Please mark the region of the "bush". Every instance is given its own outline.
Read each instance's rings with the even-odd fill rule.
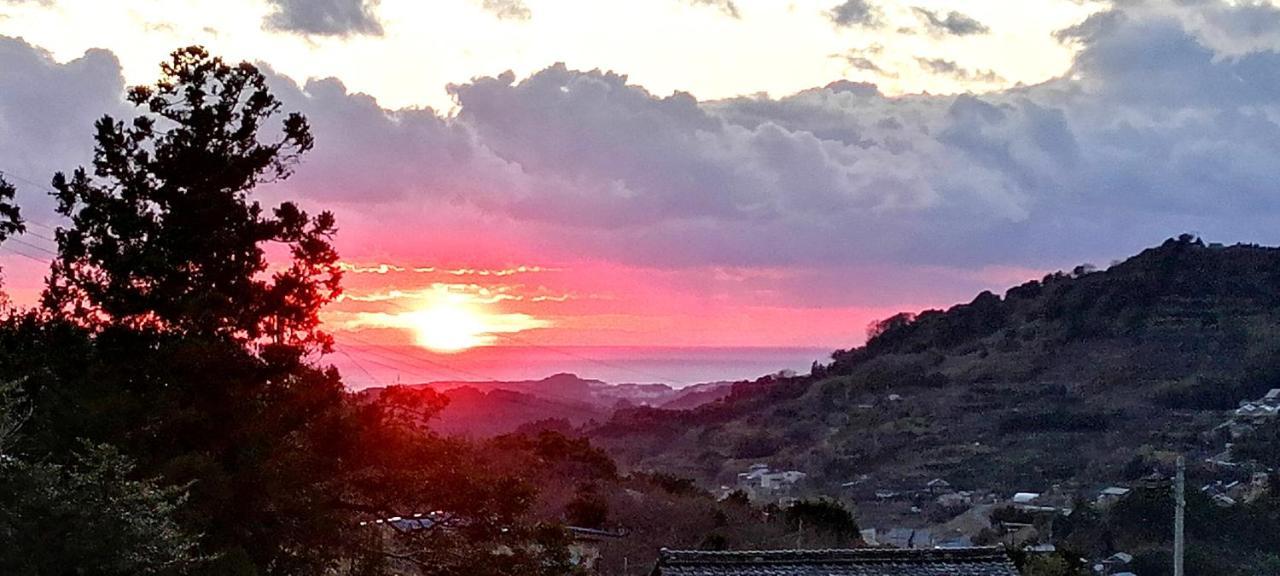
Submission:
[[[1099,412],[1084,411],[1056,408],[1052,410],[1027,414],[1015,414],[1002,419],[1000,426],[1000,431],[1008,433],[1063,432],[1073,433],[1078,432],[1105,431],[1109,426],[1109,419],[1106,414]]]

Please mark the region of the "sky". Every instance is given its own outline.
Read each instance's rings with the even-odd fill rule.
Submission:
[[[1084,262],[1103,266],[1186,231],[1220,242],[1280,244],[1280,7],[1268,2],[1211,0],[827,1],[732,0],[0,0],[0,168],[16,186],[32,232],[0,249],[6,289],[17,303],[30,303],[39,292],[57,224],[46,189],[51,174],[90,162],[92,121],[103,114],[128,118],[124,87],[154,81],[163,57],[176,47],[199,43],[225,59],[257,62],[288,109],[307,114],[318,142],[290,180],[260,190],[264,201],[292,199],[338,215],[347,294],[324,312],[339,349],[330,358],[356,387],[405,379],[536,377],[564,369],[616,381],[690,382],[748,377],[781,368],[802,369],[829,350],[860,345],[868,323],[899,311],[943,307]]]

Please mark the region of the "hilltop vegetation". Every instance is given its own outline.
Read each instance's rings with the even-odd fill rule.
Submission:
[[[726,399],[692,411],[628,410],[593,431],[593,435],[626,465],[675,471],[711,483],[729,483],[735,473],[758,459],[810,472],[816,489],[830,491],[860,474],[871,474],[871,485],[893,487],[944,477],[954,485],[1003,491],[1038,490],[1064,483],[1086,486],[1140,477],[1176,452],[1194,454],[1222,450],[1223,440],[1210,433],[1242,399],[1255,398],[1280,384],[1280,250],[1254,246],[1208,246],[1192,236],[1181,236],[1100,272],[1084,265],[1009,289],[1003,297],[987,292],[951,309],[897,315],[871,326],[866,346],[835,352],[829,365],[815,365],[812,376],[764,380],[738,388]]]
[[[584,425],[607,420],[615,410],[637,405],[684,409],[696,407],[723,397],[730,391],[730,382],[703,383],[677,389],[664,384],[609,384],[598,380],[584,379],[572,374],[557,374],[538,380],[512,381],[445,381],[408,385],[412,389],[430,389],[443,395],[448,401],[431,422],[432,430],[445,435],[488,437],[514,432],[526,428],[541,429],[549,426],[565,431]],[[376,398],[385,388],[370,388],[360,392],[363,397]]]

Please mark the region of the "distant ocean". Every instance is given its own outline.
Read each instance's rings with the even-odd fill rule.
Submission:
[[[661,383],[681,387],[704,382],[752,379],[783,370],[807,373],[815,360],[827,361],[832,348],[715,347],[553,347],[499,346],[478,348],[454,354],[438,354],[410,346],[343,347],[323,360],[339,368],[348,387],[356,389],[400,383],[405,384],[445,380],[534,380],[558,373],[574,373],[581,377],[613,383]]]

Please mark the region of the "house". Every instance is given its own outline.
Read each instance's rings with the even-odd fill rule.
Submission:
[[[1124,552],[1118,552],[1103,560],[1099,565],[1095,567],[1095,572],[1102,572],[1116,576],[1121,573],[1116,571],[1122,570],[1132,562],[1134,558],[1132,555]]]
[[[935,548],[942,549],[952,549],[973,547],[973,542],[971,537],[964,535],[958,535],[942,540],[935,541]]]
[[[807,478],[807,473],[793,470],[787,471],[772,471],[767,464],[757,464],[751,465],[747,472],[737,474],[737,487],[745,491],[749,496],[759,499],[771,499],[788,495],[793,492],[797,485]]]
[[[1275,417],[1280,411],[1280,406],[1268,405],[1262,403],[1246,402],[1235,411],[1236,417],[1250,419],[1262,419]]]
[[[1280,412],[1280,388],[1272,389],[1261,399],[1252,401],[1242,401],[1234,414],[1239,418],[1254,419],[1271,418],[1276,417]]]
[[[893,528],[878,536],[878,540],[880,544],[902,549],[925,548],[931,548],[935,545],[932,536],[931,531],[911,528]]]
[[[934,501],[943,508],[951,509],[966,508],[972,505],[973,499],[971,494],[967,492],[953,492],[940,495]]]
[[[611,540],[623,539],[627,534],[626,530],[615,531],[569,526],[568,529],[574,541],[569,547],[570,563],[589,572],[594,572],[598,570],[601,554],[599,548],[601,543]]]
[[[1224,494],[1216,494],[1211,498],[1214,503],[1220,507],[1229,507],[1233,506],[1237,503],[1236,500]]]
[[[1011,501],[1016,504],[1030,504],[1036,501],[1040,497],[1040,493],[1018,492],[1012,497]]]
[[[940,478],[937,478],[930,481],[926,484],[926,489],[930,494],[937,495],[953,492],[951,484],[945,480]]]
[[[651,576],[953,576],[1019,576],[1007,553],[998,548],[974,548],[903,550],[876,549],[825,550],[719,551],[677,551],[663,548]]]
[[[1095,502],[1100,506],[1109,506],[1122,498],[1132,491],[1128,488],[1112,486],[1101,490]]]

